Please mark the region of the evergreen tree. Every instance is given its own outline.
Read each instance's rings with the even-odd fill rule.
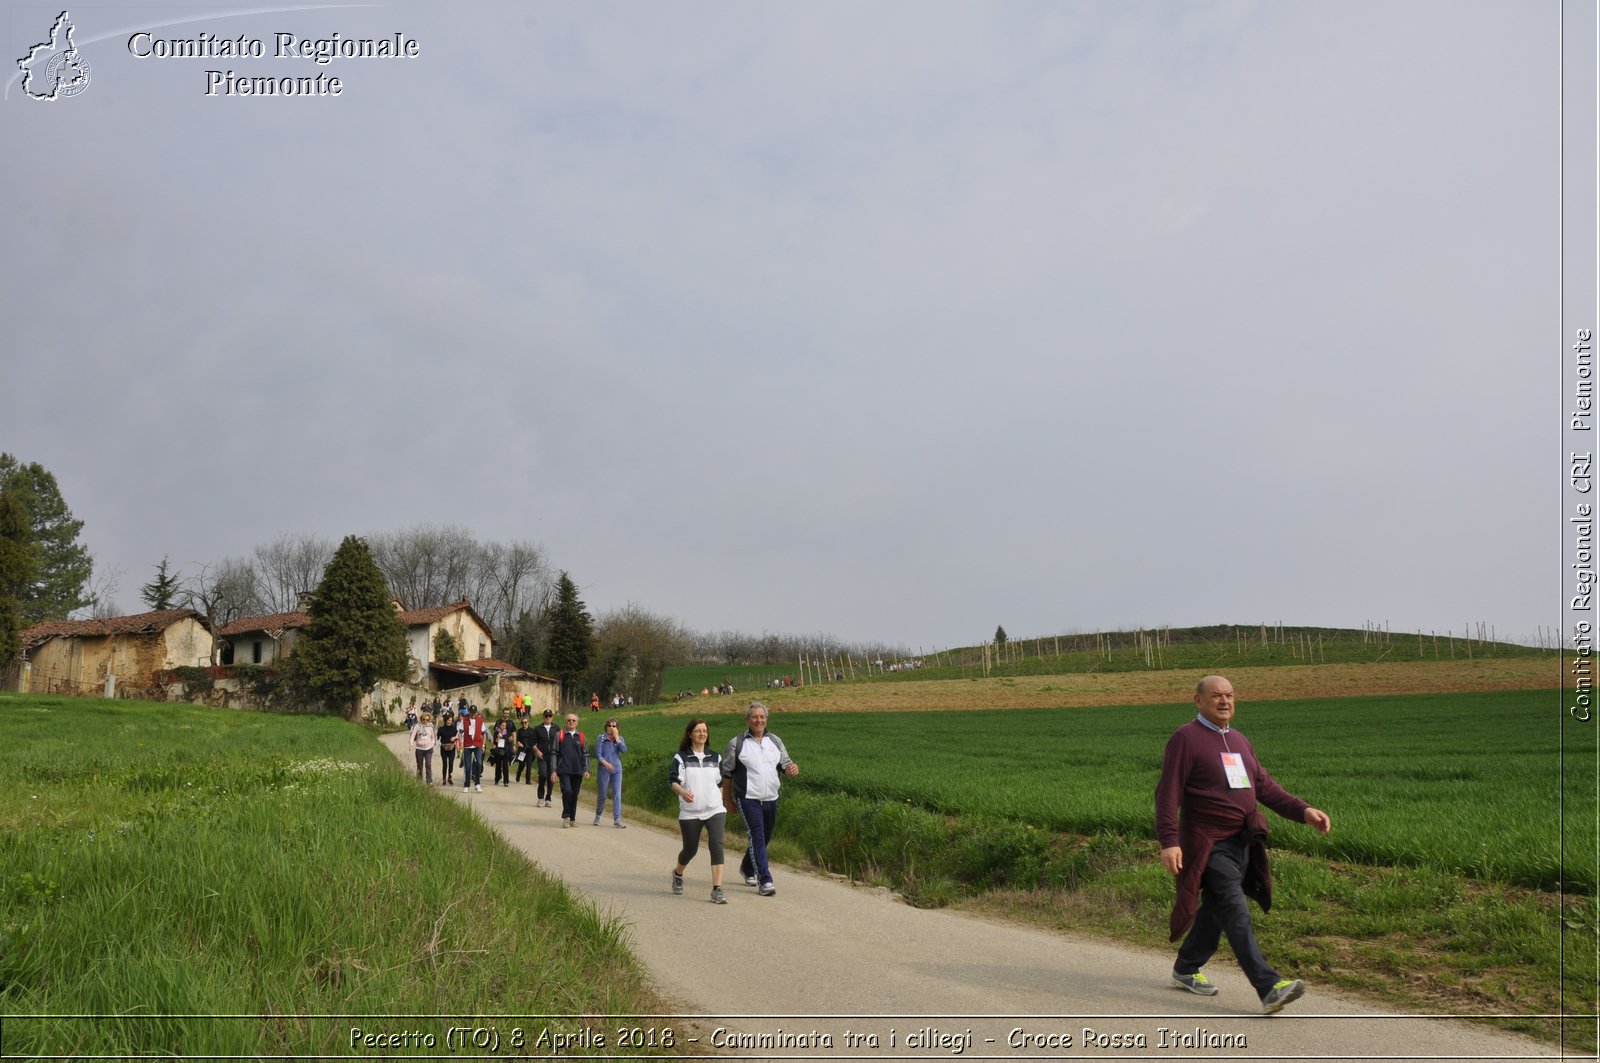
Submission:
[[[298,685],[315,702],[328,709],[353,717],[360,700],[380,678],[405,679],[410,670],[406,628],[393,608],[387,586],[364,540],[354,535],[344,538],[328,565],[307,610],[310,619],[296,645],[291,661]]]
[[[23,627],[21,597],[25,590],[33,585],[37,571],[37,553],[27,512],[14,491],[0,487],[0,669],[19,655],[21,647],[18,636]]]
[[[594,621],[580,598],[575,585],[564,570],[557,581],[556,600],[550,611],[546,664],[552,676],[561,681],[563,698],[569,702],[580,695],[577,682],[584,676],[594,652]]]
[[[446,630],[441,630],[434,640],[434,659],[439,662],[446,663],[459,663],[462,659],[462,652],[458,641],[452,633]]]
[[[10,453],[0,453],[0,484],[13,492],[28,514],[37,561],[36,571],[19,602],[24,625],[66,618],[73,612],[94,604],[94,597],[88,590],[94,564],[87,548],[77,541],[84,522],[74,519],[52,474],[37,463],[23,465]]]
[[[165,555],[159,564],[156,578],[143,586],[140,592],[141,597],[152,610],[160,611],[175,608],[181,592],[180,580],[177,576],[169,573],[169,559]]]
[[[503,639],[496,644],[496,656],[526,671],[538,673],[542,670],[543,655],[542,651],[545,638],[545,623],[529,609],[519,613],[515,621]]]
[[[997,626],[994,638],[995,644],[1000,647],[1004,647],[1007,642],[1007,635],[1003,626]]]

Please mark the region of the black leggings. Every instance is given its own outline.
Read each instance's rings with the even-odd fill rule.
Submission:
[[[683,842],[683,848],[678,857],[679,866],[687,866],[697,853],[702,826],[706,830],[711,866],[721,866],[724,862],[724,840],[726,812],[715,814],[711,819],[680,819],[679,824]]]

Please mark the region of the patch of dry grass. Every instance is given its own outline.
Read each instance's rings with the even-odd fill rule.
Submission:
[[[968,711],[978,709],[1039,708],[1181,703],[1189,701],[1200,673],[1168,670],[1143,672],[1067,673],[1038,676],[827,684],[754,692],[774,711],[823,712]],[[1228,673],[1242,703],[1310,698],[1558,688],[1562,679],[1559,659],[1551,657],[1269,666],[1233,668]],[[749,698],[737,696],[692,703],[693,711],[740,711]],[[686,708],[674,706],[661,711],[682,716]]]

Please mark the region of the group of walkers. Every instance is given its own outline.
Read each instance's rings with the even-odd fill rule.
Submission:
[[[568,713],[557,730],[548,709],[539,725],[525,712],[515,719],[508,709],[490,724],[470,702],[457,713],[447,706],[436,724],[431,708],[425,708],[410,724],[409,738],[419,780],[434,785],[433,759],[436,749],[440,756],[440,786],[454,785],[458,753],[463,792],[481,792],[485,758],[494,768],[493,785],[537,784],[535,807],[551,807],[555,788],[560,786],[562,828],[575,827],[580,784],[591,776],[591,755],[598,769],[598,796],[593,823],[598,826],[609,809],[614,828],[626,828],[621,816],[622,754],[628,750],[616,718],[608,718],[591,754],[576,713]],[[726,904],[723,882],[725,819],[730,810],[740,814],[750,843],[739,868],[744,882],[766,897],[776,893],[767,855],[767,844],[775,827],[781,776],[800,773],[781,740],[767,730],[769,709],[757,700],[747,707],[744,732],[731,740],[722,756],[709,748],[709,725],[703,717],[689,720],[669,771],[669,786],[678,799],[682,846],[670,880],[673,894],[683,894],[685,868],[697,856],[703,832],[711,861],[712,903]]]
[[[440,757],[440,786],[454,785],[459,756],[463,792],[482,792],[485,761],[493,768],[493,785],[510,786],[515,782],[536,786],[536,807],[551,807],[557,786],[561,792],[563,828],[576,824],[578,795],[583,780],[590,778],[590,749],[575,714],[569,713],[558,730],[553,723],[554,713],[547,709],[538,725],[526,711],[514,718],[510,709],[503,709],[498,720],[486,721],[475,704],[465,704],[459,712],[447,707],[436,724],[431,710],[425,708],[410,727],[409,740],[415,759],[418,780],[434,785],[433,759],[436,749]],[[609,795],[614,827],[624,828],[621,818],[622,753],[627,749],[615,718],[608,719],[592,753],[599,771],[599,797],[594,820],[598,826]]]

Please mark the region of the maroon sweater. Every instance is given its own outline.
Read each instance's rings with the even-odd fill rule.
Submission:
[[[1247,737],[1231,728],[1225,737],[1195,720],[1176,730],[1167,745],[1156,793],[1156,828],[1161,848],[1182,847],[1184,865],[1177,878],[1177,894],[1168,927],[1173,941],[1181,937],[1193,921],[1204,871],[1214,842],[1243,832],[1252,847],[1245,892],[1268,910],[1271,903],[1271,881],[1266,856],[1266,823],[1257,810],[1257,801],[1289,820],[1302,821],[1309,804],[1283,789],[1257,761]],[[1230,788],[1220,755],[1227,750],[1240,755],[1251,787]]]

